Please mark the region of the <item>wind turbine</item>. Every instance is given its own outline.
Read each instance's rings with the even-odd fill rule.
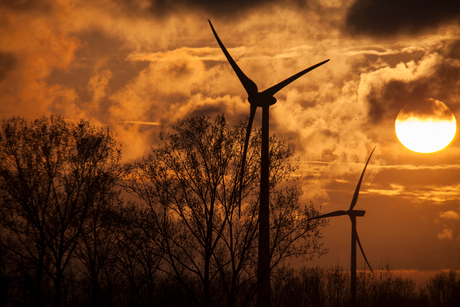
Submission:
[[[246,91],[248,95],[248,100],[250,104],[250,113],[243,152],[240,183],[240,212],[241,210],[241,190],[248,146],[251,130],[257,107],[262,107],[263,112],[262,117],[262,135],[261,158],[260,197],[259,224],[258,271],[257,306],[262,307],[270,306],[270,249],[269,226],[269,107],[277,102],[274,95],[283,88],[308,72],[328,62],[329,60],[324,61],[310,67],[261,92],[259,92],[256,84],[249,78],[245,75],[230,55],[217,34],[210,20],[208,20],[214,35],[220,47]]]
[[[358,243],[359,247],[367,265],[372,272],[373,272],[361,245],[356,228],[356,217],[361,217],[365,215],[365,211],[361,210],[354,210],[355,205],[356,205],[362,180],[367,166],[372,155],[375,149],[375,146],[370,154],[357,185],[350,207],[347,211],[341,210],[332,212],[322,215],[311,218],[309,220],[348,215],[350,218],[352,225],[351,255],[351,306],[356,306],[356,243]]]

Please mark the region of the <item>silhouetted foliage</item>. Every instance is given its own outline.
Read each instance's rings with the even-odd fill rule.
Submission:
[[[114,300],[120,299],[117,294],[122,286],[125,277],[119,267],[120,248],[119,244],[120,236],[120,220],[119,215],[123,210],[119,199],[115,197],[110,203],[104,202],[99,202],[94,204],[85,221],[85,229],[77,245],[75,256],[75,261],[80,269],[78,270],[79,276],[78,282],[81,286],[81,291],[86,294],[82,296],[89,298],[88,305],[95,306],[100,306],[104,304],[109,306],[113,304]]]
[[[459,306],[460,302],[460,275],[451,269],[449,272],[442,272],[438,274],[429,280],[426,285],[424,289],[422,289],[421,294],[422,299],[424,302],[424,306],[433,306],[450,307]]]
[[[115,142],[110,131],[91,127],[88,122],[82,121],[77,125],[68,124],[61,117],[39,118],[31,123],[19,118],[3,120],[0,135],[0,194],[2,206],[1,211],[1,245],[15,261],[9,269],[11,273],[20,271],[20,282],[15,284],[25,295],[16,298],[23,300],[20,304],[40,306],[49,305],[61,306],[66,297],[65,273],[75,253],[79,241],[87,230],[86,223],[99,204],[110,203],[117,194],[113,189],[120,174],[118,164],[121,153],[115,146]]]
[[[333,307],[350,306],[350,277],[349,272],[337,267],[329,269],[321,268],[307,268],[303,267],[297,271],[291,269],[283,268],[278,271],[275,278],[275,285],[273,294],[275,306],[328,306]],[[420,306],[420,301],[414,282],[410,279],[405,279],[393,275],[389,269],[385,268],[372,273],[368,271],[361,271],[358,275],[357,279],[358,283],[357,294],[357,306]]]
[[[174,128],[175,132],[161,137],[164,145],[152,148],[152,153],[142,161],[127,166],[125,188],[145,203],[150,210],[151,229],[157,229],[158,237],[152,239],[163,252],[166,264],[164,271],[177,279],[198,302],[205,306],[217,306],[225,302],[229,306],[242,306],[248,304],[255,292],[256,282],[260,156],[260,131],[252,138],[242,185],[243,205],[239,215],[239,173],[246,126],[242,122],[232,128],[227,125],[224,116],[217,116],[213,124],[206,117],[197,117],[180,121]],[[296,167],[288,162],[294,152],[282,141],[273,136],[270,141],[271,231],[271,266],[275,267],[288,257],[301,256],[309,259],[314,254],[321,254],[323,250],[318,242],[320,225],[325,225],[324,221],[306,222],[318,213],[311,203],[302,209],[299,203],[301,192],[296,186],[277,187],[283,180],[287,180]],[[182,279],[191,275],[201,284],[198,294]]]
[[[419,306],[413,302],[417,302],[417,295],[415,283],[409,279],[404,279],[398,276],[394,276],[387,265],[385,268],[378,270],[373,274],[369,272],[363,271],[359,274],[358,285],[359,301],[359,305],[364,306],[396,306]]]

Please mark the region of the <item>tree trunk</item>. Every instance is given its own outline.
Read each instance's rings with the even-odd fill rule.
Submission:
[[[35,301],[34,305],[38,307],[41,307],[43,304],[43,296],[42,291],[44,264],[44,260],[45,254],[43,246],[44,244],[42,239],[42,249],[40,252],[38,261],[37,266],[36,278],[35,293]]]

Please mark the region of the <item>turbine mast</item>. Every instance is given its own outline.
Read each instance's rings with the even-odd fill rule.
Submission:
[[[351,213],[350,218],[352,223],[351,250],[351,273],[350,271],[351,279],[351,307],[355,307],[357,302],[356,295],[357,297],[356,282],[356,243],[357,239],[356,220],[356,215],[352,214]]]
[[[262,107],[262,132],[261,165],[260,190],[259,229],[258,270],[258,279],[260,283],[257,293],[257,306],[271,306],[270,293],[270,249],[269,208],[269,105]]]

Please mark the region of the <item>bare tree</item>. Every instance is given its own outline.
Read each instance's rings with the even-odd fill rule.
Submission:
[[[35,274],[34,306],[44,305],[44,275],[52,279],[53,289],[46,299],[48,305],[53,302],[55,306],[61,306],[64,299],[64,274],[72,259],[79,240],[85,231],[85,221],[97,204],[106,202],[117,194],[112,193],[120,174],[118,165],[121,154],[110,131],[93,127],[83,120],[76,125],[66,123],[63,118],[51,116],[38,119],[31,123],[19,118],[3,120],[0,135],[0,185],[2,202],[1,215],[2,237],[1,244],[25,262],[33,266]]]
[[[158,235],[155,241],[164,254],[165,265],[159,266],[164,272],[173,276],[191,293],[195,293],[196,303],[204,306],[229,305],[247,305],[254,295],[257,285],[256,278],[257,258],[258,218],[261,136],[259,131],[251,138],[244,177],[240,179],[241,160],[246,131],[243,121],[230,129],[223,116],[217,116],[213,124],[206,117],[197,117],[180,121],[174,128],[175,133],[160,136],[164,145],[152,149],[151,155],[141,161],[126,166],[125,185],[126,189],[145,203],[151,212],[150,220]],[[307,257],[324,252],[321,248],[319,228],[325,222],[306,220],[318,214],[312,203],[302,208],[299,203],[300,190],[296,187],[290,187],[283,183],[297,167],[288,161],[293,155],[293,150],[282,141],[273,136],[270,141],[270,177],[271,199],[270,207],[272,219],[271,266],[275,267],[291,256]],[[185,276],[194,276],[201,286],[197,296],[194,287],[187,282]],[[238,209],[240,180],[244,180],[241,185],[243,200],[241,214]]]

